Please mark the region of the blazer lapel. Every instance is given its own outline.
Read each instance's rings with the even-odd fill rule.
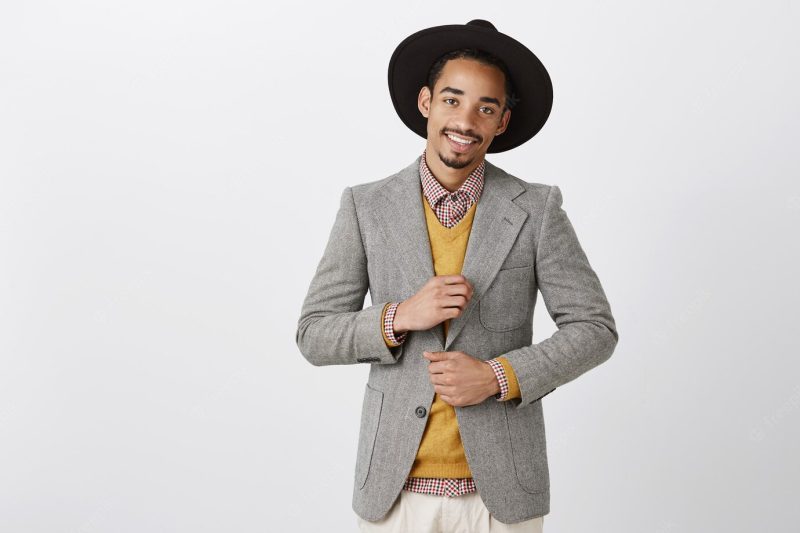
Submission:
[[[443,338],[442,328],[438,325],[430,330],[446,351],[463,328],[475,306],[496,275],[511,249],[528,213],[511,201],[523,192],[525,188],[487,160],[484,175],[484,187],[476,209],[466,251],[462,273],[474,286],[474,294],[461,315],[450,322],[447,339]],[[428,232],[422,203],[423,199],[419,171],[420,154],[416,160],[398,173],[398,178],[390,181],[380,190],[383,201],[373,209],[381,219],[386,236],[397,251],[397,257],[401,264],[408,291],[413,294],[435,275]]]
[[[470,315],[484,293],[491,284],[509,253],[524,222],[528,216],[525,210],[513,203],[513,199],[524,191],[524,187],[487,160],[484,175],[484,187],[475,212],[466,251],[462,273],[473,285],[474,290],[473,295],[461,315],[451,320],[444,349],[448,350],[467,322]]]
[[[415,293],[435,274],[430,243],[422,201],[422,190],[419,172],[420,154],[415,161],[399,172],[396,179],[390,180],[380,191],[382,198],[374,210],[376,214],[382,221],[382,228],[389,241],[397,252],[397,260],[401,263],[407,290],[411,294]],[[430,330],[436,337],[442,347],[444,346],[444,337],[441,327],[437,326]]]

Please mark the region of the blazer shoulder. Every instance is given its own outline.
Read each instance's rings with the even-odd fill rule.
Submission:
[[[371,204],[372,202],[383,188],[391,184],[394,180],[399,179],[402,172],[402,170],[372,181],[362,182],[349,186],[352,192],[355,203],[359,205]]]
[[[360,196],[372,194],[381,188],[398,175],[396,173],[376,180],[354,184],[350,186],[353,191],[354,195],[358,195]]]
[[[513,182],[522,187],[523,202],[529,204],[534,209],[539,209],[544,207],[551,192],[558,189],[558,186],[554,184],[548,184],[536,181],[528,181],[506,171],[494,165],[493,165],[496,172],[505,179]]]

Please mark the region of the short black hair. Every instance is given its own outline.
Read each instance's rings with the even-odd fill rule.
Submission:
[[[510,109],[520,100],[515,94],[512,80],[508,69],[504,61],[498,57],[490,53],[480,49],[472,48],[462,48],[450,51],[438,57],[433,63],[429,70],[427,78],[427,85],[432,92],[436,82],[440,77],[445,64],[450,60],[455,59],[472,59],[487,65],[493,66],[499,69],[503,72],[505,80],[505,105],[503,111]]]

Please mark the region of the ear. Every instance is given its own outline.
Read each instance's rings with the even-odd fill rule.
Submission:
[[[420,90],[418,97],[418,108],[421,113],[425,118],[429,117],[430,110],[431,94],[430,90],[427,86],[423,86]]]
[[[512,110],[508,109],[503,112],[500,121],[496,135],[499,135],[504,132],[507,128],[510,120],[511,111]]]

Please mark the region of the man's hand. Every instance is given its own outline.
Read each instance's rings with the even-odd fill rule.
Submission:
[[[427,330],[447,320],[460,316],[473,294],[473,286],[462,274],[435,276],[429,279],[423,287],[413,296],[399,304],[396,310],[393,323],[394,331],[398,333],[411,330]]]
[[[430,378],[435,390],[444,401],[453,406],[466,406],[481,403],[488,397],[500,392],[500,386],[494,372],[489,364],[460,351],[438,352],[426,352],[422,355],[430,361],[429,368]]]

